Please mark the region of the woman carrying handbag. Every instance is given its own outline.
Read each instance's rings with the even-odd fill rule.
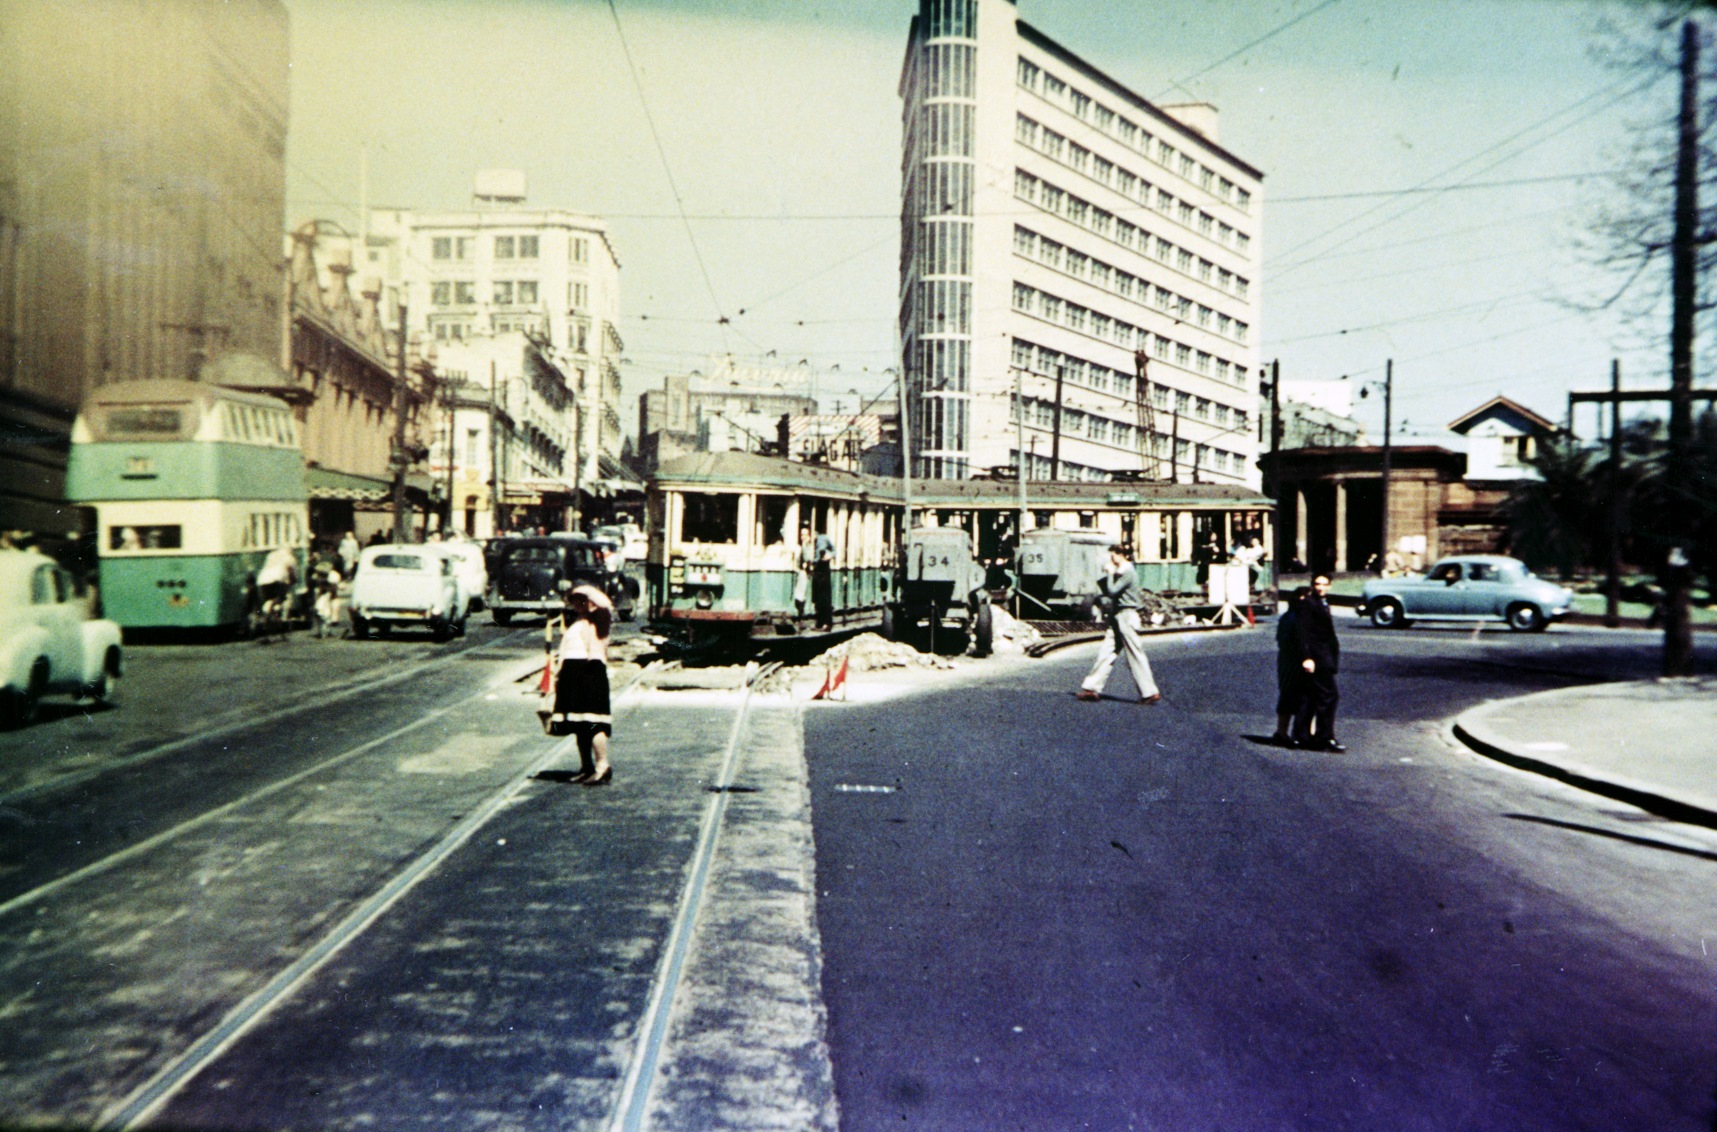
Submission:
[[[613,781],[608,747],[611,730],[610,692],[606,656],[614,610],[607,596],[594,587],[586,585],[573,588],[568,595],[569,619],[550,663],[554,673],[552,709],[543,722],[549,735],[575,735],[582,768],[572,781],[587,787],[605,786]]]

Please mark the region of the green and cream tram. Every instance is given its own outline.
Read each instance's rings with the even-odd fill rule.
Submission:
[[[708,640],[719,636],[763,638],[811,633],[812,617],[795,606],[797,532],[803,523],[835,544],[832,603],[836,630],[882,627],[885,610],[898,599],[898,566],[907,496],[901,481],[741,452],[692,454],[664,463],[649,486],[648,604],[653,628],[684,641]],[[1264,547],[1272,545],[1274,505],[1268,498],[1244,486],[1208,484],[1027,482],[1024,529],[1060,529],[1132,547],[1141,584],[1191,609],[1207,604],[1205,546],[1228,548],[1257,538]],[[1016,565],[1021,517],[1019,484],[1001,480],[914,480],[911,495],[913,526],[964,529],[978,561]],[[1274,587],[1271,563],[1264,562],[1251,582],[1254,593]],[[1028,619],[1044,614],[1029,607],[1020,612]]]
[[[298,426],[290,408],[278,399],[192,381],[160,380],[109,384],[90,393],[74,426],[67,475],[67,498],[96,509],[100,559],[99,584],[105,615],[126,628],[208,628],[241,626],[254,608],[256,574],[271,551],[284,545],[294,553],[302,580],[309,532],[306,473]]]

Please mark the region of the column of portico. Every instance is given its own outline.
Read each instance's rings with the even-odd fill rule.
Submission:
[[[1339,572],[1348,571],[1347,496],[1347,485],[1345,480],[1336,480],[1334,484],[1334,533],[1335,555],[1334,571]]]
[[[1304,489],[1296,486],[1293,491],[1296,518],[1295,539],[1295,559],[1301,563],[1309,565],[1309,538],[1308,534],[1309,511],[1307,498]]]

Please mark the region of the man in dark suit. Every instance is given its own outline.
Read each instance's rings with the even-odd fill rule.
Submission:
[[[1295,612],[1302,664],[1306,676],[1302,685],[1303,697],[1295,717],[1293,738],[1298,745],[1307,749],[1342,752],[1347,749],[1335,739],[1334,722],[1339,695],[1336,680],[1339,664],[1339,646],[1327,597],[1331,580],[1325,573],[1313,577],[1311,589],[1299,599]]]

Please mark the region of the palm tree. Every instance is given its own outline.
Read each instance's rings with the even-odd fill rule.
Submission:
[[[1606,499],[1603,455],[1598,450],[1583,447],[1571,438],[1545,439],[1532,462],[1539,478],[1521,481],[1509,494],[1501,509],[1508,526],[1509,550],[1535,569],[1555,568],[1562,579],[1570,578],[1577,568],[1593,560],[1597,533],[1603,530]]]

